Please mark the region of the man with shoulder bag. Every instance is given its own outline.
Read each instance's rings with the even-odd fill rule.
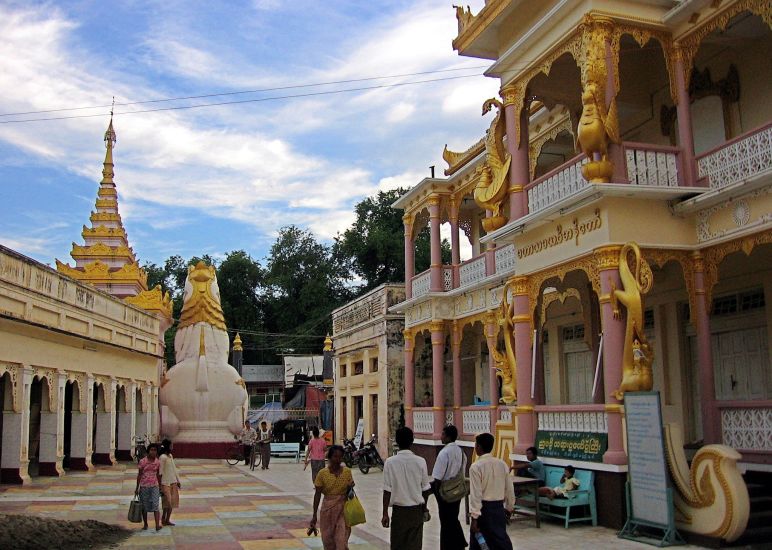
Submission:
[[[432,473],[433,481],[432,483],[438,506],[441,529],[440,534],[440,550],[462,550],[468,546],[459,519],[459,511],[461,502],[468,492],[468,486],[465,479],[466,457],[462,449],[456,442],[458,435],[457,427],[448,424],[443,430],[441,436],[442,443],[446,445],[438,455]]]

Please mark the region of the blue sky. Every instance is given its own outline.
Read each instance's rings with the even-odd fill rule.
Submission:
[[[486,61],[459,57],[450,45],[458,30],[451,1],[343,1],[263,0],[215,2],[169,0],[164,2],[131,1],[0,2],[0,113],[106,105],[115,95],[116,103],[307,84],[476,66],[466,71],[139,106],[116,106],[115,124],[118,140],[114,155],[121,214],[139,261],[161,262],[170,255],[218,255],[241,248],[262,261],[281,226],[295,224],[309,229],[325,241],[352,224],[354,203],[380,189],[414,185],[436,164],[439,175],[446,166],[440,155],[444,144],[461,151],[479,139],[491,120],[480,116],[480,104],[498,91],[497,81],[481,76],[393,88],[185,110],[129,114],[150,107],[257,98],[481,73]],[[81,242],[80,231],[94,205],[104,154],[103,135],[109,120],[108,107],[46,115],[95,114],[100,116],[63,120],[0,124],[0,243],[51,265],[55,257],[69,262],[71,241]],[[0,116],[0,122],[45,115]],[[482,8],[483,0],[471,3],[473,13]]]

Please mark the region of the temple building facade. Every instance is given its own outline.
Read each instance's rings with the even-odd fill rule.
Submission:
[[[363,437],[366,442],[375,434],[379,453],[384,457],[390,456],[394,433],[404,419],[405,412],[402,400],[403,376],[403,351],[402,332],[404,328],[404,314],[389,312],[389,308],[403,301],[405,297],[404,286],[400,284],[383,284],[360,297],[333,311],[334,384],[335,414],[334,439],[339,443],[344,437],[354,438],[359,420],[363,420]]]
[[[460,55],[491,60],[486,75],[501,80],[500,95],[481,104],[491,126],[479,142],[458,153],[445,147],[446,177],[424,179],[393,205],[404,211],[406,301],[391,310],[405,313],[405,422],[415,430],[420,452],[433,463],[443,425],[453,421],[467,447],[479,431],[496,433],[498,455],[523,460],[526,448],[536,444],[545,463],[595,471],[599,523],[620,528],[625,513],[624,487],[628,461],[624,432],[626,391],[660,391],[663,421],[670,431],[669,462],[676,489],[675,501],[679,528],[694,529],[714,507],[693,494],[687,461],[702,445],[719,444],[727,464],[747,473],[772,471],[772,373],[770,353],[772,282],[772,69],[772,14],[768,1],[634,1],[535,2],[488,0],[478,14],[457,6],[458,34],[452,45]],[[734,540],[747,522],[748,493],[744,488],[728,489],[706,473],[711,490],[739,506],[700,534]],[[414,273],[415,235],[428,224],[431,232],[431,269]],[[442,226],[451,234],[452,264],[441,263]],[[597,442],[581,453],[565,451],[575,439]],[[554,441],[570,442],[556,450]],[[431,369],[421,363],[428,354]]]
[[[88,470],[95,464],[112,464],[117,460],[131,460],[135,437],[157,439],[160,426],[158,400],[159,386],[164,366],[164,333],[171,323],[171,298],[158,287],[148,291],[147,279],[130,246],[118,211],[117,193],[113,175],[113,148],[116,142],[112,119],[105,135],[106,151],[103,174],[89,228],[83,226],[84,245],[72,244],[73,267],[57,260],[57,270],[0,245],[0,430],[0,481],[23,484],[33,475],[63,475],[67,469]]]

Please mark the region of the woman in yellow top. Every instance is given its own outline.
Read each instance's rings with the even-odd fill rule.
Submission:
[[[329,465],[318,473],[314,481],[315,489],[313,508],[313,515],[309,525],[309,533],[316,529],[317,519],[317,513],[322,493],[324,497],[320,514],[320,527],[324,550],[343,550],[348,548],[348,540],[352,529],[346,525],[344,517],[344,505],[348,493],[354,485],[352,474],[350,469],[342,465],[344,450],[340,445],[332,445],[328,451]]]

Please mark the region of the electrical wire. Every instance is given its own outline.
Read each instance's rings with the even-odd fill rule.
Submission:
[[[194,105],[176,106],[130,111],[115,112],[114,115],[128,115],[157,112],[194,109],[207,107],[253,103],[299,98],[338,94],[372,90],[393,88],[419,84],[447,81],[481,76],[481,72],[473,74],[397,83],[333,90],[270,97],[208,103]],[[26,123],[33,122],[62,120],[101,117],[107,113],[92,113],[94,114],[74,115],[13,120],[1,120],[0,124]]]
[[[90,109],[147,104],[195,99],[256,93],[323,86],[337,84],[343,84],[393,78],[397,78],[458,71],[483,69],[488,66],[472,66],[468,67],[461,67],[382,76],[366,77],[351,79],[304,84],[229,92],[222,92],[188,96],[183,96],[131,102],[122,102],[110,104],[30,111],[10,113],[0,113],[0,117],[15,116]]]

